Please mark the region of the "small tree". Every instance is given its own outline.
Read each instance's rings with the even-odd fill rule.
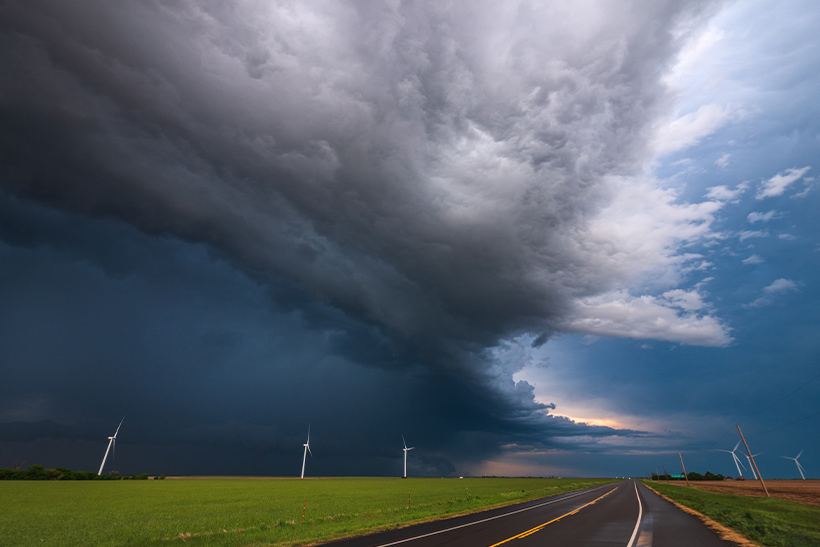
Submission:
[[[63,474],[60,470],[56,469],[45,469],[45,473],[47,480],[60,480],[63,478]]]
[[[47,480],[46,471],[44,466],[35,464],[28,467],[27,475],[29,480]]]

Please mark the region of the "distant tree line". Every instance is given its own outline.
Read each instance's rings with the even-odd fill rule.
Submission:
[[[708,471],[704,475],[696,472],[691,472],[687,474],[689,481],[716,481],[723,480],[727,477],[721,474],[714,474]],[[652,473],[652,480],[684,480],[687,478],[682,474],[676,475]]]
[[[62,468],[49,469],[41,465],[30,465],[27,470],[16,469],[0,468],[0,480],[148,480],[150,476],[146,473],[131,475],[121,475],[116,471],[112,471],[107,475],[99,475],[95,472],[78,471]],[[154,476],[155,481],[165,479],[165,475]]]

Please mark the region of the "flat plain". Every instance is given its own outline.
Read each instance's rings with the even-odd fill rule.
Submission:
[[[230,545],[301,545],[401,526],[557,494],[612,482],[608,479],[467,478],[463,479],[325,478],[304,479],[234,478],[212,478],[197,480],[193,478],[158,481],[0,481],[0,527],[3,531],[3,543],[10,545],[141,545],[152,543]]]

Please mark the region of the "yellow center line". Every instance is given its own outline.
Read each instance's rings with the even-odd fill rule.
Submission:
[[[492,545],[489,547],[495,547],[503,544],[515,539],[518,539],[526,537],[539,531],[550,524],[558,521],[565,517],[576,514],[577,513],[584,508],[594,504],[618,489],[617,487],[590,502],[567,513],[533,528]]]

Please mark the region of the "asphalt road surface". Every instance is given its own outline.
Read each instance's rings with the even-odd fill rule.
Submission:
[[[503,508],[435,522],[421,524],[397,530],[328,543],[331,547],[429,547],[436,546],[459,547],[522,547],[550,545],[563,546],[680,547],[726,547],[734,544],[725,542],[694,517],[682,511],[636,481],[630,480],[551,497]]]

